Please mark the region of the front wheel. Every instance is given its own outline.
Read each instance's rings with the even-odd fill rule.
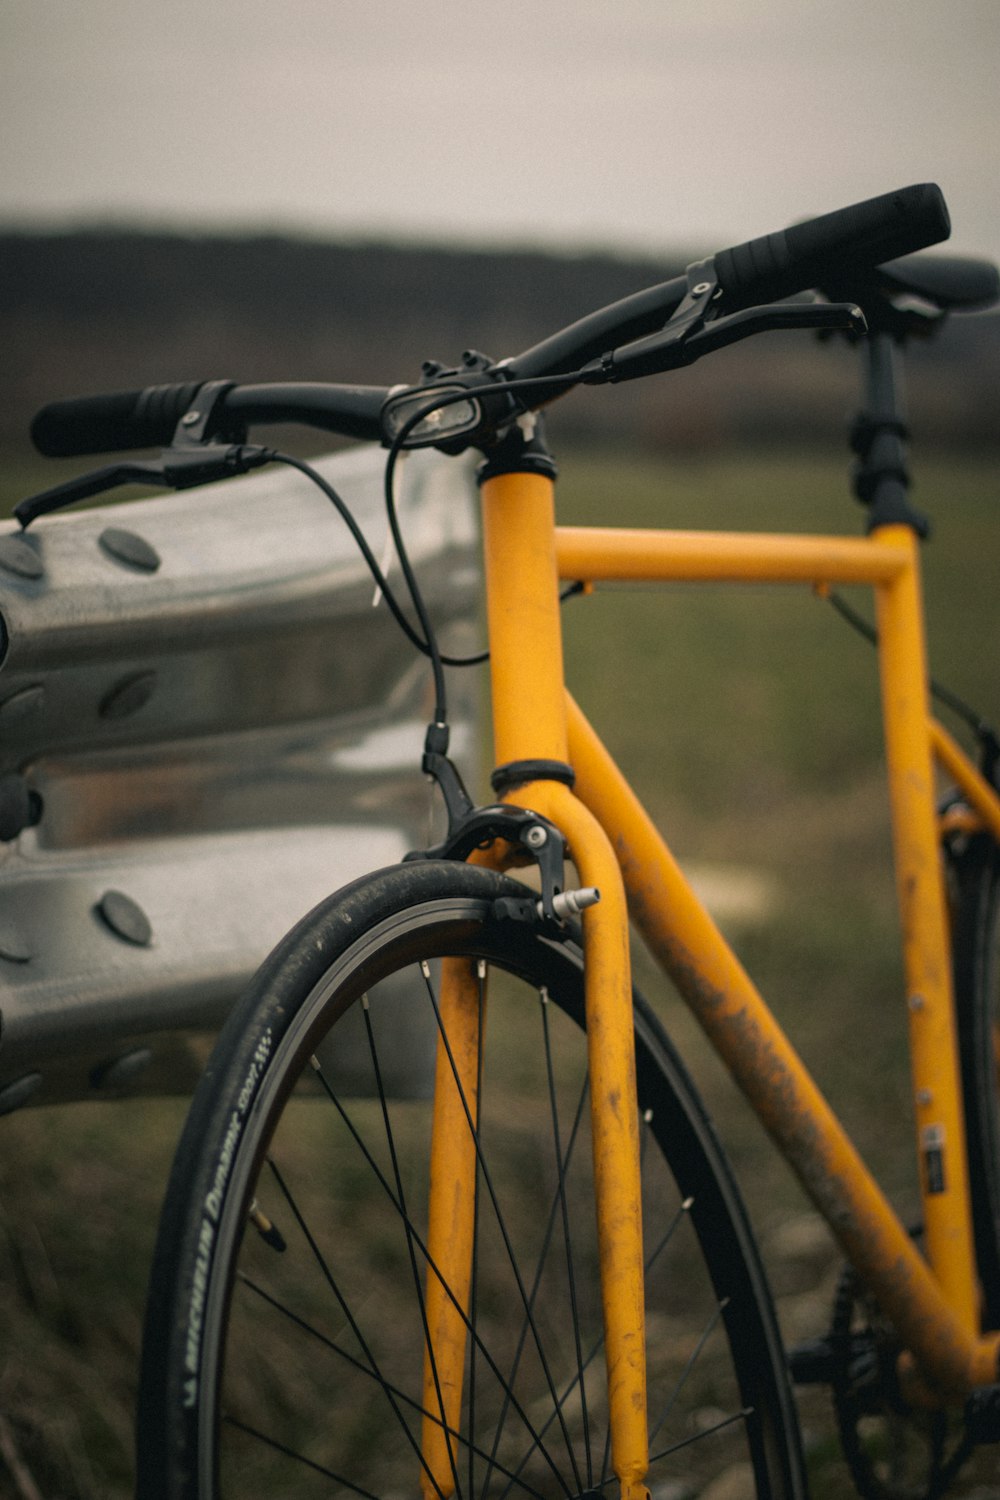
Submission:
[[[170,1181],[157,1245],[144,1341],[138,1441],[140,1500],[233,1500],[246,1496],[613,1496],[595,1233],[581,953],[571,938],[502,916],[497,900],[524,890],[494,872],[451,863],[404,865],[360,881],[312,912],[273,953],[225,1029],[194,1101]],[[707,1496],[724,1475],[725,1495],[787,1497],[804,1494],[795,1418],[773,1312],[745,1215],[713,1131],[666,1036],[639,999],[635,1019],[642,1158],[651,1488],[662,1496]],[[470,1140],[471,1248],[469,1285],[445,1292],[463,1320],[464,1366],[457,1382],[424,1364],[430,1293],[443,1279],[428,1250],[429,1103],[425,1084],[399,1067],[397,1039],[406,1021],[406,1061],[422,1049],[414,1017],[455,1072],[439,999],[441,974],[456,963],[470,979],[481,1023],[477,1055],[463,1065],[478,1103],[453,1128]]]

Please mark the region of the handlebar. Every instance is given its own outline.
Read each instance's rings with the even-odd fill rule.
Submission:
[[[841,209],[719,253],[715,261],[719,282],[730,308],[743,307],[759,301],[774,301],[822,284],[828,277],[870,267],[948,239],[951,222],[941,190],[934,184],[918,184]]]
[[[350,437],[376,441],[383,437],[380,416],[389,391],[385,388],[311,384],[243,386],[215,381],[177,384],[55,402],[41,409],[31,425],[34,446],[46,456],[69,456],[170,445],[179,426],[191,425],[194,434],[229,443],[242,443],[248,424],[295,421]],[[702,294],[707,328],[754,305],[778,300],[923,248],[948,237],[951,224],[941,191],[935,184],[918,184],[856,204],[721,252],[698,268],[706,279],[693,287]],[[692,298],[692,276],[668,280],[592,313],[501,365],[505,381],[567,376],[598,359],[607,360],[608,378],[621,378],[614,360],[628,345],[662,331],[672,315]],[[565,378],[549,390],[542,385],[524,402],[535,409],[568,387]],[[650,360],[638,362],[635,373],[649,373],[666,365]],[[702,350],[720,346],[720,338],[702,340]],[[199,410],[200,396],[212,410]],[[742,318],[744,331],[756,331]],[[761,318],[757,326],[774,326]]]
[[[212,435],[238,441],[246,425],[292,421],[362,440],[379,439],[379,413],[387,395],[387,388],[322,384],[285,383],[240,386],[234,383],[190,382],[60,401],[44,406],[33,419],[30,436],[38,451],[51,458],[169,446],[179,423],[190,413],[198,413],[198,397],[212,384],[222,423]]]

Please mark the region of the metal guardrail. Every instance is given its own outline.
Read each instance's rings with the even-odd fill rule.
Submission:
[[[0,772],[8,804],[22,796],[33,822],[0,846],[0,1108],[132,1091],[171,1092],[189,1088],[204,1058],[205,1044],[261,959],[301,914],[340,884],[441,836],[435,797],[418,768],[430,706],[428,669],[401,635],[384,605],[373,607],[373,583],[340,519],[318,491],[294,471],[276,470],[239,481],[44,521],[22,536],[12,523],[0,525]],[[400,514],[415,565],[448,650],[463,651],[475,638],[480,593],[473,485],[469,469],[429,453],[409,456]],[[318,463],[348,501],[378,554],[387,532],[380,490],[384,455],[361,448]],[[475,756],[475,674],[452,672],[453,746],[460,762]],[[399,1088],[420,1089],[421,1054],[433,1044],[408,1037],[401,1017]]]

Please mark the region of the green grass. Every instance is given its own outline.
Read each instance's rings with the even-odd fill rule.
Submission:
[[[566,605],[567,676],[682,859],[760,872],[774,894],[772,923],[731,926],[738,949],[905,1214],[915,1205],[906,1060],[883,788],[874,654],[805,588],[677,588],[608,588]],[[0,1314],[0,1454],[20,1453],[45,1498],[110,1500],[130,1494],[130,1420],[144,1280],[170,1148],[181,1118],[178,1105],[134,1103],[58,1109],[6,1118],[0,1162],[0,1267],[5,1291]],[[786,456],[716,457],[673,464],[578,454],[564,461],[559,515],[571,522],[859,533],[864,515],[847,494],[843,460]],[[989,714],[1000,706],[996,650],[1000,597],[996,586],[1000,504],[994,464],[935,458],[916,463],[916,501],[932,515],[936,534],[924,553],[933,670]],[[677,1001],[639,958],[639,977],[690,1058],[732,1152],[757,1225],[790,1337],[823,1331],[838,1267],[787,1172],[773,1155]],[[831,1443],[825,1399],[803,1408],[820,1500],[850,1492]],[[55,480],[26,465],[3,496],[8,501]],[[6,1473],[0,1456],[0,1492],[22,1496]]]

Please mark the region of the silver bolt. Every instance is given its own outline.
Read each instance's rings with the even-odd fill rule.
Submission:
[[[707,282],[701,282],[692,287],[693,294],[700,295],[705,293],[710,289],[711,283]]]
[[[916,1100],[919,1106],[927,1106],[931,1104],[933,1097],[932,1091],[928,1089],[921,1089],[917,1091]]]
[[[524,837],[524,841],[528,847],[535,849],[541,848],[547,841],[547,832],[545,828],[539,824],[535,824],[528,828]]]
[[[189,427],[195,425],[200,419],[201,413],[195,409],[191,409],[182,416],[181,420],[181,424]]]
[[[926,1003],[924,997],[920,994],[915,994],[910,997],[909,1004],[910,1011],[919,1012],[924,1008]]]
[[[596,888],[588,887],[573,891],[556,893],[553,898],[552,907],[555,917],[561,921],[577,916],[584,910],[596,904],[600,899],[600,893]],[[540,900],[535,904],[539,917],[545,916],[544,903]]]

